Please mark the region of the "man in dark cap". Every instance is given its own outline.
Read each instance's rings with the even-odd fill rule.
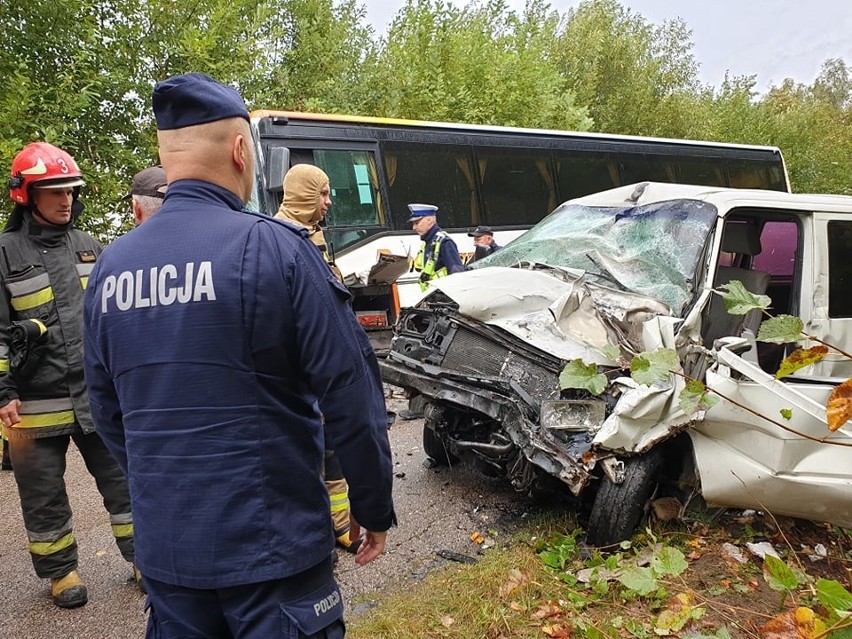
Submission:
[[[494,241],[493,232],[491,228],[487,226],[479,226],[473,231],[468,233],[468,236],[473,238],[475,247],[475,252],[470,264],[485,257],[502,248]]]
[[[334,540],[328,495],[322,480],[324,436],[337,452],[349,484],[355,537],[361,524],[367,531],[354,560],[363,566],[384,551],[387,530],[396,522],[392,501],[392,470],[381,378],[369,342],[347,304],[348,292],[335,280],[305,231],[266,216],[241,212],[253,189],[254,152],[246,107],[237,91],[199,73],[171,77],[155,86],[153,100],[162,163],[169,185],[162,209],[146,223],[109,245],[92,274],[86,294],[86,370],[97,429],[129,477],[136,521],[137,561],[149,591],[148,637],[244,637],[343,637],[343,603],[331,569]]]
[[[141,224],[159,210],[163,203],[167,186],[167,181],[165,172],[161,166],[157,165],[145,169],[137,173],[133,178],[130,192],[123,199],[130,199],[135,225]]]

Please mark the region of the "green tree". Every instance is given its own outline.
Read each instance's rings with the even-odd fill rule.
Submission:
[[[547,61],[547,53],[558,25],[558,17],[545,2],[531,1],[521,15],[508,10],[505,0],[493,0],[461,9],[438,0],[409,0],[392,23],[383,49],[367,83],[385,87],[368,106],[371,112],[386,116],[477,123],[587,130],[591,124],[584,109],[575,104],[574,95],[554,65]]]
[[[59,3],[48,0],[8,0],[0,6],[4,37],[0,45],[0,131],[0,165],[8,167],[14,154],[30,141],[45,140],[71,151],[80,164],[87,181],[84,199],[89,209],[79,224],[105,241],[129,227],[129,212],[119,202],[134,172],[156,161],[156,133],[149,100],[154,83],[179,72],[200,71],[240,87],[250,108],[346,108],[345,98],[358,80],[356,70],[370,42],[370,28],[362,26],[363,10],[351,0],[336,6],[332,0],[126,0],[71,0]]]
[[[697,73],[698,67],[692,52],[691,32],[681,20],[669,21],[658,27],[651,24],[640,15],[622,7],[616,0],[586,0],[566,13],[564,29],[558,34],[553,47],[553,58],[569,87],[576,94],[578,103],[587,107],[598,131],[623,134],[675,136],[689,127],[689,113],[680,108],[683,101],[698,89]]]

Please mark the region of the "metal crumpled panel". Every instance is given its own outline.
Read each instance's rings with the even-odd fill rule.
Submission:
[[[589,285],[582,278],[565,271],[551,270],[546,271],[498,267],[491,267],[436,280],[434,286],[458,304],[461,315],[502,329],[540,350],[564,360],[581,359],[585,362],[611,366],[616,364],[600,350],[609,343],[621,345],[629,350],[643,351],[637,321],[656,314],[671,314],[667,306],[650,298]]]
[[[649,386],[639,384],[629,377],[616,378],[613,383],[621,388],[622,394],[614,409],[595,437],[594,444],[607,450],[637,452],[646,450],[659,441],[666,439],[690,424],[703,418],[703,412],[688,417],[679,405],[678,396],[686,384],[682,376],[674,375],[668,383]],[[680,322],[678,318],[656,317],[643,323],[643,339],[647,352],[658,348],[675,348],[675,328]]]

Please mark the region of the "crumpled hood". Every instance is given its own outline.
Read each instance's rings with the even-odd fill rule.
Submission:
[[[472,319],[501,328],[536,348],[565,360],[581,358],[587,363],[615,365],[601,350],[608,344],[617,344],[631,352],[643,351],[642,323],[655,315],[672,315],[667,305],[647,297],[608,289],[587,282],[581,272],[548,267],[536,269],[489,267],[465,272],[432,281],[432,285],[458,304],[460,313]]]

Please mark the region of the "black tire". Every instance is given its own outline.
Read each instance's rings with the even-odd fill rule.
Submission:
[[[439,466],[451,466],[459,459],[449,451],[448,451],[443,442],[438,436],[433,429],[429,427],[428,423],[424,423],[423,432],[423,447],[425,454],[435,462]]]
[[[662,448],[652,448],[648,453],[625,460],[625,480],[620,484],[614,484],[607,477],[603,478],[594,501],[587,528],[587,539],[590,544],[597,546],[613,545],[630,538],[637,527],[647,514],[649,500],[656,491],[664,458]]]

